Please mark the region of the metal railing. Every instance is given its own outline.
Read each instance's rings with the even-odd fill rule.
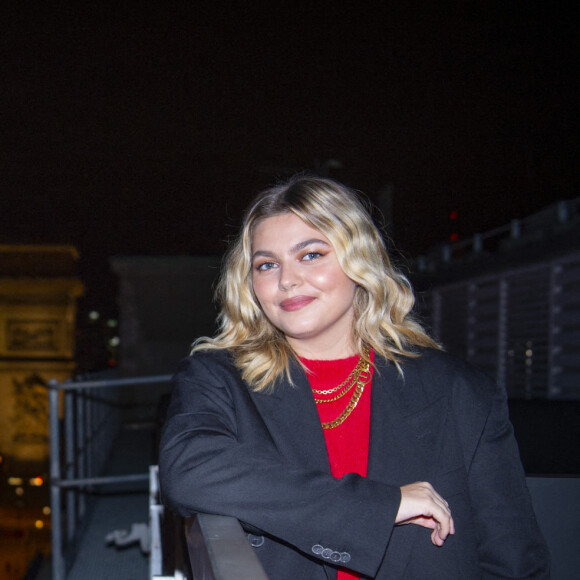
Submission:
[[[267,576],[237,518],[207,514],[198,514],[185,520],[164,508],[159,497],[158,465],[150,466],[150,515],[149,522],[151,542],[151,550],[149,560],[149,580],[205,580],[267,580]]]
[[[52,566],[53,580],[64,580],[66,576],[65,552],[74,544],[77,534],[87,515],[87,496],[95,486],[149,481],[149,472],[115,476],[103,474],[114,441],[121,427],[124,407],[121,397],[121,390],[126,387],[168,383],[172,375],[155,376],[134,378],[59,382],[55,380],[49,381],[50,439],[50,483],[52,530]]]
[[[563,228],[571,228],[580,221],[580,197],[569,200],[563,200],[551,205],[536,213],[522,219],[514,219],[509,223],[483,233],[475,234],[471,238],[456,242],[439,244],[430,250],[427,254],[416,259],[416,269],[420,272],[436,270],[439,264],[450,262],[457,258],[461,259],[468,255],[476,255],[488,250],[494,250],[516,244],[520,241],[534,239],[541,239],[546,233],[558,231]]]
[[[150,476],[149,485],[149,523],[150,543],[149,566],[149,580],[191,580],[183,551],[183,532],[182,519],[166,510],[160,499],[158,468],[157,464],[149,467]]]
[[[185,520],[185,530],[189,557],[194,580],[269,580],[238,520],[232,517],[204,514],[198,514]]]

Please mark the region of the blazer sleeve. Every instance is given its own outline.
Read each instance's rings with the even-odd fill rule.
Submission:
[[[328,472],[308,470],[285,459],[267,435],[267,431],[252,408],[250,399],[236,369],[211,353],[201,353],[186,360],[174,380],[174,390],[162,436],[160,451],[160,484],[164,503],[185,517],[200,512],[233,516],[264,534],[275,538],[324,563],[334,563],[329,557],[330,552],[341,555],[340,564],[372,577],[380,566],[391,534],[400,502],[400,488],[351,474],[337,480]],[[241,434],[243,420],[253,424],[254,435]]]
[[[484,579],[515,578],[549,578],[549,552],[536,520],[512,426],[509,420],[506,393],[486,377],[471,374],[469,391],[475,394],[475,400],[460,395],[460,408],[455,411],[462,417],[458,422],[464,431],[463,441],[473,441],[468,458],[468,483],[478,539],[478,555]],[[467,434],[473,425],[479,425],[483,420],[483,429]]]

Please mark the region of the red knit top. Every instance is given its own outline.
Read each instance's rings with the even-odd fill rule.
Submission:
[[[365,387],[355,408],[342,424],[334,428],[324,430],[324,434],[332,475],[338,479],[348,473],[355,473],[366,477],[368,461],[370,425],[371,381]],[[359,355],[339,360],[318,360],[300,359],[309,371],[308,376],[311,387],[317,390],[324,390],[332,388],[343,382],[353,370],[359,360]],[[332,402],[317,404],[317,408],[321,422],[329,422],[335,420],[344,410],[351,399],[355,386],[346,395]],[[337,580],[351,580],[360,578],[343,570],[339,570]],[[325,395],[316,394],[315,399],[330,399],[337,393]],[[371,362],[375,358],[371,351]]]

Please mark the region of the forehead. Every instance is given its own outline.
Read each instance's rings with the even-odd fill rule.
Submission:
[[[269,217],[262,220],[254,227],[252,239],[252,246],[254,250],[263,249],[261,246],[282,246],[287,245],[291,246],[297,243],[307,240],[319,240],[331,245],[330,240],[321,232],[308,224],[294,214],[290,213],[286,213]]]

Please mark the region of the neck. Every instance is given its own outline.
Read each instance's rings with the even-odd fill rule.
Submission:
[[[298,340],[287,337],[288,342],[298,357],[313,360],[335,360],[347,358],[358,354],[357,350],[354,346],[352,339],[348,336],[328,344],[323,343],[321,344],[314,341]]]

